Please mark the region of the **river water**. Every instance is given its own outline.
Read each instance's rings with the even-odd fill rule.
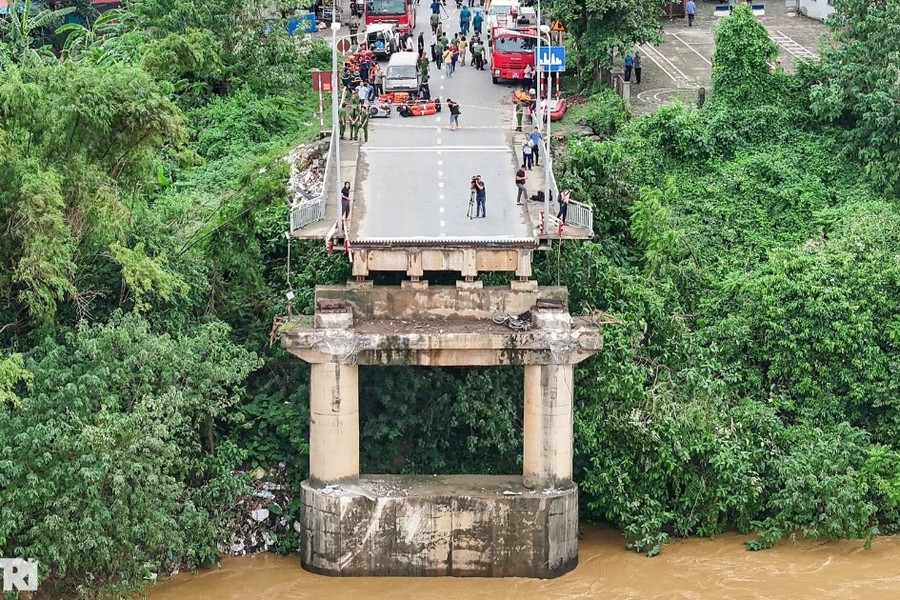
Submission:
[[[726,533],[713,539],[686,539],[667,544],[659,556],[651,558],[625,550],[622,536],[616,531],[587,526],[579,548],[579,565],[574,571],[554,580],[467,578],[333,578],[311,574],[301,569],[298,557],[281,557],[269,554],[223,559],[220,568],[211,568],[195,574],[181,574],[152,588],[148,600],[389,600],[571,600],[576,599],[707,600],[900,600],[900,536],[877,538],[870,550],[863,549],[861,541],[815,541],[785,542],[769,550],[749,553],[741,544],[748,536]]]

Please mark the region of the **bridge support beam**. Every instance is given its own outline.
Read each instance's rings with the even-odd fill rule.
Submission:
[[[359,412],[358,389],[358,364],[346,365],[334,363],[315,363],[311,365],[310,382],[310,480],[313,485],[325,485],[339,483],[355,483],[359,476]]]
[[[557,488],[570,487],[572,483],[573,455],[573,365],[569,364],[524,365],[524,395],[523,484],[529,488]]]

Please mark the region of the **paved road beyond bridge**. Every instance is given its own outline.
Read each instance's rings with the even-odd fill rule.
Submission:
[[[351,238],[355,241],[380,238],[463,238],[522,239],[533,235],[526,207],[516,205],[514,175],[519,159],[513,145],[513,110],[510,100],[511,86],[491,84],[489,71],[479,71],[471,66],[459,66],[449,78],[431,62],[430,83],[432,96],[440,96],[445,105],[442,112],[429,116],[404,118],[395,113],[389,119],[372,119],[369,142],[361,144]],[[467,216],[471,178],[479,173],[487,186],[486,219],[471,219]],[[460,130],[449,130],[448,96],[461,105]],[[417,30],[430,30],[426,18],[421,18]],[[536,191],[541,184],[536,177],[531,186]]]

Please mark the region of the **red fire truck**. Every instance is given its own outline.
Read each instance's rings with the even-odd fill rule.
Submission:
[[[366,26],[377,23],[393,23],[398,33],[412,33],[416,23],[416,7],[415,0],[366,0],[364,18]]]
[[[525,78],[525,67],[530,64],[532,71],[535,67],[534,56],[538,33],[536,27],[509,28],[503,27],[495,27],[491,30],[490,47],[490,68],[493,83],[497,83],[501,80],[521,80]]]

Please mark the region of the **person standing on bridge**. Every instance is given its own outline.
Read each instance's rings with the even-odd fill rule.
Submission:
[[[350,140],[358,140],[359,129],[361,121],[360,118],[360,111],[366,110],[355,103],[350,110],[349,115],[348,123],[350,130]]]
[[[346,129],[349,122],[349,117],[347,104],[345,103],[340,106],[338,113],[339,133],[339,139],[344,139]]]
[[[521,146],[522,148],[523,160],[523,164],[528,170],[532,170],[533,158],[533,149],[534,145],[529,134],[526,134]]]
[[[444,65],[445,69],[445,74],[447,78],[452,77],[453,62],[453,54],[449,46],[443,51],[442,61]]]
[[[440,70],[443,64],[443,55],[445,50],[445,46],[442,40],[439,38],[436,43],[434,47],[435,53],[435,62],[438,69]]]
[[[449,128],[451,130],[455,130],[459,128],[458,122],[458,118],[460,113],[460,108],[458,104],[451,99],[447,97],[447,105],[450,113]]]
[[[533,146],[533,158],[534,166],[539,166],[540,149],[542,145],[543,141],[543,137],[538,126],[534,126],[533,130],[529,136],[532,142]]]
[[[523,203],[523,199],[527,201],[526,177],[525,164],[523,164],[517,171],[515,175],[515,181],[518,189],[517,198],[517,204],[520,205]]]
[[[363,135],[363,141],[366,142],[368,141],[368,127],[370,119],[370,115],[368,111],[365,107],[360,107],[359,118],[359,127],[362,131]]]
[[[561,192],[558,200],[559,204],[559,211],[556,218],[561,220],[563,225],[566,225],[567,211],[568,207],[571,196],[573,189],[569,188]]]
[[[633,64],[633,57],[630,53],[624,56],[624,81],[630,82],[632,72]]]
[[[350,181],[345,181],[341,193],[342,219],[349,219],[350,210],[351,206],[350,191]]]
[[[685,5],[685,9],[688,19],[688,24],[690,28],[693,23],[695,15],[696,6],[694,0],[688,0]]]
[[[642,63],[642,58],[639,51],[636,51],[634,55],[634,59],[633,61],[634,65],[635,83],[640,85],[641,81]]]
[[[472,47],[472,51],[474,62],[475,68],[478,70],[484,70],[484,46],[480,39],[479,39],[473,43]]]
[[[485,185],[482,180],[480,175],[476,175],[473,184],[476,197],[476,218],[486,218],[486,212],[485,207],[486,203],[486,196]]]

